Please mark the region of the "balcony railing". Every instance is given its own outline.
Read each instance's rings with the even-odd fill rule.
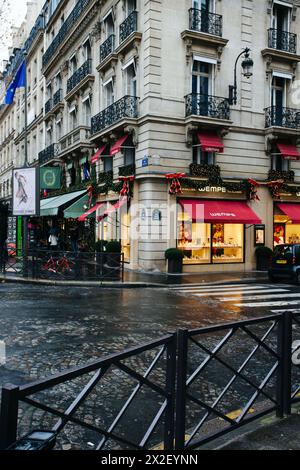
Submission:
[[[100,47],[100,63],[110,54],[114,51],[115,47],[115,35],[113,34],[112,33]]]
[[[34,40],[37,36],[39,31],[44,29],[44,18],[41,14],[37,19],[35,24],[30,33],[24,45],[24,50],[28,52]]]
[[[272,106],[265,109],[265,127],[267,128],[275,126],[293,129],[300,129],[300,109],[287,108],[279,106]]]
[[[39,152],[38,156],[39,160],[39,164],[41,165],[46,163],[50,160],[56,157],[58,153],[58,146],[55,142],[54,144],[52,144],[40,152]]]
[[[291,53],[296,54],[297,46],[297,36],[296,34],[283,31],[276,29],[270,29],[268,30],[269,36],[269,47],[272,48]]]
[[[67,93],[68,93],[80,83],[87,75],[91,74],[92,70],[92,61],[93,60],[89,59],[68,79],[67,84]]]
[[[57,52],[61,43],[62,43],[67,36],[69,32],[76,23],[81,14],[86,7],[90,2],[92,0],[78,0],[75,6],[61,27],[58,33],[55,37],[43,56],[43,66],[45,66]]]
[[[125,165],[121,167],[119,167],[119,176],[128,176],[135,175],[136,167],[134,163],[133,164]]]
[[[119,40],[120,44],[132,33],[136,31],[137,31],[137,12],[133,11],[125,20],[120,26],[119,35]]]
[[[230,120],[230,109],[229,102],[227,98],[213,96],[193,93],[186,96],[186,116],[194,115],[225,120]]]
[[[90,132],[90,128],[86,126],[80,126],[61,139],[60,140],[61,151],[63,151],[77,144],[84,142],[89,143]]]
[[[222,16],[209,12],[206,10],[202,10],[191,8],[189,11],[189,28],[192,30],[211,34],[217,36],[222,37],[222,22],[223,24]]]
[[[58,103],[62,102],[62,89],[59,89],[54,93],[53,98],[53,107],[57,105]]]
[[[92,117],[91,124],[91,131],[92,135],[108,127],[125,118],[138,118],[138,98],[133,96],[126,95],[122,98],[105,109],[96,115]]]
[[[51,97],[45,104],[45,114],[46,114],[53,108],[52,99]]]

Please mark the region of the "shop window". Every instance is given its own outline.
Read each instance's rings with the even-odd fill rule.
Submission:
[[[121,249],[124,254],[124,261],[128,263],[130,262],[130,225],[131,221],[130,218],[130,214],[128,210],[126,203],[125,206],[122,207],[121,212],[120,218],[121,222]]]
[[[219,264],[244,263],[244,225],[240,224],[213,224],[193,221],[187,213],[183,211],[179,211],[178,215],[177,236],[177,247],[184,251],[184,264],[188,265],[203,264]]]
[[[215,153],[209,152],[203,152],[200,146],[194,146],[193,149],[193,163],[196,164],[201,164],[214,165],[214,159],[215,161],[214,154]]]

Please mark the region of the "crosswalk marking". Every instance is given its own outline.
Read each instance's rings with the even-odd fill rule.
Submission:
[[[289,312],[293,314],[298,314],[300,313],[300,309],[275,309],[270,311],[273,313],[278,314]]]
[[[280,290],[276,290],[272,291],[273,290],[265,291],[268,295],[247,295],[243,296],[243,301],[254,300],[266,300],[274,298],[274,299],[279,298],[300,298],[300,293],[288,293],[284,294],[284,296],[281,294],[275,294],[275,292],[288,292],[288,291],[281,289],[283,290],[278,289]],[[238,299],[235,297],[230,298],[226,297],[227,298],[220,298],[219,300],[224,302],[235,301]],[[273,294],[269,294],[269,292],[274,292]]]
[[[235,306],[242,307],[276,307],[274,306],[282,307],[290,305],[300,305],[300,299],[298,300],[283,301],[265,302],[245,303],[238,303],[234,304]]]
[[[249,286],[249,284],[237,284],[215,285],[216,284],[208,285],[202,285],[192,284],[194,285],[186,286],[188,285],[183,286],[179,286],[173,287],[175,286],[170,287],[171,290],[192,290],[196,289],[203,290],[208,290],[224,288],[240,288]]]
[[[232,301],[236,300],[238,296],[243,296],[243,300],[245,299],[248,294],[257,294],[255,293],[264,294],[272,293],[286,292],[290,292],[286,289],[270,289],[266,290],[262,289],[263,290],[245,290],[236,292],[236,296],[231,298],[225,298],[227,299],[220,298],[221,301]],[[232,291],[231,292],[207,293],[196,294],[194,295],[200,297],[211,296],[230,296],[234,294]],[[262,295],[261,296],[257,296],[257,298],[261,298],[260,297],[264,298],[266,296]],[[251,299],[249,296],[249,300]]]
[[[190,293],[192,294],[197,293],[206,295],[210,295],[211,293],[222,294],[222,292],[231,292],[233,295],[236,291],[238,293],[242,291],[255,291],[264,290],[267,288],[264,286],[255,286],[250,287],[245,287],[234,289],[230,288],[206,289],[207,290],[193,289],[186,290],[184,289],[176,292],[185,293]]]

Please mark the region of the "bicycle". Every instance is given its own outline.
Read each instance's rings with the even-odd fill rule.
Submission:
[[[72,272],[72,269],[75,264],[73,261],[67,259],[67,258],[65,254],[57,260],[55,260],[51,253],[50,257],[45,264],[42,265],[42,269],[45,271],[49,271],[58,274],[65,274],[65,272]]]

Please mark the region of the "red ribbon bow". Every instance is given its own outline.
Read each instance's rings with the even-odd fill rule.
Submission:
[[[166,174],[166,178],[172,180],[169,191],[170,194],[182,194],[181,184],[179,180],[185,176],[185,174],[183,173],[175,173],[171,174]]]
[[[126,176],[120,176],[119,179],[121,181],[123,181],[123,186],[120,192],[120,196],[128,196],[130,193],[129,182],[130,182],[134,181],[135,177],[133,175],[125,177]]]
[[[259,201],[260,201],[260,199],[257,193],[257,189],[255,189],[261,185],[256,181],[250,178],[249,177],[248,181],[251,186],[250,187],[250,200]]]

